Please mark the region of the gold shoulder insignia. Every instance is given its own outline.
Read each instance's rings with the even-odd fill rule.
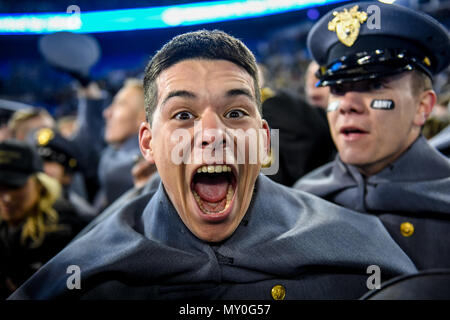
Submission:
[[[54,138],[54,134],[52,129],[48,128],[41,128],[37,133],[37,141],[39,146],[44,146],[48,144],[48,142]]]
[[[336,32],[338,38],[345,46],[351,47],[354,43],[359,35],[360,25],[367,20],[367,13],[362,11],[358,11],[359,6],[355,5],[354,7],[349,10],[345,9],[341,12],[333,12],[334,17],[328,24],[328,30],[331,31]]]

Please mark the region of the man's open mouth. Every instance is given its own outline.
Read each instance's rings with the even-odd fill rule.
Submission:
[[[225,165],[204,165],[198,168],[192,179],[191,188],[194,198],[200,209],[204,214],[212,216],[220,216],[228,211],[232,202],[236,187],[236,176],[231,166]]]
[[[367,132],[359,128],[355,127],[345,127],[340,130],[341,133],[345,135],[356,134],[363,134],[367,133]]]

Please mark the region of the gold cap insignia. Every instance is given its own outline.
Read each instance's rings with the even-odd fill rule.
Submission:
[[[44,146],[48,144],[48,142],[54,138],[54,134],[52,129],[48,128],[42,128],[44,129],[40,129],[37,133],[37,141],[39,146]]]
[[[328,69],[324,66],[320,66],[320,74],[324,74],[326,71]]]
[[[336,32],[338,38],[345,46],[351,47],[354,43],[359,35],[360,25],[366,21],[368,16],[366,12],[358,11],[358,5],[356,5],[349,10],[345,9],[341,12],[333,12],[334,17],[328,24],[328,30],[331,31]]]

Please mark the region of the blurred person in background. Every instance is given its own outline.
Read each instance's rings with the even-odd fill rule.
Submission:
[[[57,202],[60,198],[61,186],[57,181],[42,172],[42,162],[35,150],[26,143],[13,140],[8,140],[0,143],[0,298],[5,299],[19,286],[45,263],[62,249],[76,234],[80,229],[81,225],[73,216],[74,212],[61,205],[57,206]]]
[[[55,126],[55,121],[48,111],[42,108],[30,108],[28,109],[22,109],[15,112],[9,121],[8,126],[11,133],[11,137],[18,140],[22,141],[26,140],[27,136],[31,131],[36,129],[45,127],[52,128]]]
[[[20,141],[27,141],[34,132],[42,128],[54,128],[56,124],[54,119],[48,112],[48,111],[42,108],[29,108],[18,110],[13,114],[8,123],[8,127],[10,132],[10,137]],[[89,170],[90,166],[95,165],[95,162],[91,164],[85,158],[81,158],[84,171],[80,172],[75,175],[75,182],[71,184],[71,188],[83,198],[87,200],[88,199],[87,188],[84,177],[85,173]],[[84,142],[83,149],[80,149],[80,144],[76,142],[73,143],[77,150],[84,150],[87,152],[76,151],[76,156],[80,157],[84,154],[91,152],[96,140],[92,138],[90,141]],[[90,154],[88,157],[92,158],[94,156]],[[80,136],[84,134],[83,132]]]
[[[291,186],[300,178],[309,172],[322,165],[332,160],[335,153],[335,148],[331,138],[326,120],[320,113],[319,109],[312,107],[305,102],[301,97],[292,95],[287,92],[279,91],[276,95],[264,101],[262,105],[264,117],[273,127],[279,129],[279,169],[276,174],[268,176],[271,179],[287,186]]]
[[[105,126],[104,137],[108,147],[103,151],[100,159],[98,171],[100,184],[100,193],[97,199],[96,207],[105,208],[126,191],[133,187],[133,178],[131,171],[135,163],[136,158],[140,156],[138,137],[139,127],[141,123],[145,121],[144,95],[143,90],[142,81],[137,79],[128,79],[123,86],[115,96],[110,106],[104,110],[103,115],[105,119]]]
[[[448,157],[450,157],[450,95],[450,91],[446,91],[438,96],[438,101],[436,107],[438,107],[437,112],[433,113],[435,118],[439,119],[439,130],[429,141],[431,145],[439,150],[443,154]]]
[[[258,71],[258,75],[260,80],[261,94],[261,102],[263,102],[269,98],[274,96],[276,94],[275,93],[272,89],[267,82],[267,80],[270,75],[269,76],[269,71],[265,65],[261,63],[257,63]]]
[[[89,204],[77,191],[72,185],[75,174],[81,171],[79,160],[77,158],[78,151],[76,145],[71,141],[65,138],[58,132],[50,128],[42,128],[32,132],[28,138],[32,145],[36,147],[37,151],[43,162],[43,169],[45,173],[59,181],[63,188],[62,196],[71,203],[81,219],[87,222],[93,219],[97,212],[94,207]]]
[[[315,87],[319,80],[316,75],[316,73],[319,69],[319,65],[313,59],[309,64],[306,70],[305,75],[305,85],[304,90],[306,99],[310,106],[322,108],[323,110],[327,110],[329,95],[329,87]]]
[[[435,107],[430,115],[439,118],[444,118],[448,119],[450,116],[450,85],[446,85],[443,90],[439,95],[438,93],[437,101]]]
[[[56,71],[61,72],[76,80],[76,94],[77,106],[75,123],[77,128],[70,136],[70,140],[74,142],[78,149],[77,158],[83,168],[83,176],[75,175],[75,183],[80,194],[85,195],[86,199],[92,203],[99,189],[98,172],[98,166],[101,152],[106,146],[103,135],[104,126],[103,111],[110,101],[109,93],[101,88],[99,84],[91,78],[91,69],[99,60],[101,56],[101,47],[94,36],[63,31],[42,36],[39,40],[39,51],[44,61]]]
[[[56,122],[56,127],[58,131],[59,132],[60,132],[62,136],[68,139],[71,138],[78,129],[77,117],[73,115],[69,115],[58,118]]]
[[[262,88],[262,105],[264,117],[268,120],[272,127],[279,129],[279,169],[277,173],[268,177],[277,182],[291,187],[296,181],[307,173],[324,164],[332,160],[336,152],[335,147],[330,134],[325,112],[322,105],[327,102],[328,96],[328,88],[315,90],[314,94],[310,92],[310,97],[308,100],[312,103],[320,103],[319,108],[316,108],[317,104],[308,104],[300,95],[287,91],[289,90],[268,91],[267,88]],[[315,65],[310,63],[308,69],[309,77],[314,76]],[[267,70],[260,67],[260,76],[264,76],[263,80],[270,75]],[[311,91],[307,88],[309,84],[308,79],[305,82],[305,92]]]
[[[101,47],[95,37],[89,35],[66,32],[57,32],[41,37],[39,41],[39,50],[45,61],[56,70],[70,76],[77,81],[77,110],[76,121],[72,118],[69,122],[62,120],[58,123],[61,127],[69,123],[68,133],[60,132],[67,136],[77,147],[77,158],[83,168],[83,172],[86,198],[99,211],[105,208],[126,191],[133,187],[133,181],[131,169],[138,154],[137,134],[139,125],[144,119],[144,108],[142,86],[138,80],[130,80],[116,95],[112,104],[110,93],[102,87],[101,83],[91,78],[91,69],[101,58]]]
[[[8,126],[8,122],[13,113],[13,111],[5,109],[0,107],[0,142],[11,138],[11,132]]]
[[[103,112],[110,100],[108,93],[100,88],[97,82],[91,82],[85,85],[81,85],[77,90],[77,112],[76,125],[77,129],[69,138],[77,148],[77,157],[83,170],[83,176],[75,175],[76,183],[79,187],[79,194],[83,195],[87,199],[89,203],[94,203],[96,195],[98,194],[100,188],[98,176],[98,168],[101,154],[106,146],[104,139],[104,128],[105,122],[103,116]],[[81,185],[85,187],[83,191]]]
[[[436,136],[450,124],[450,92],[443,92],[437,96],[437,100],[436,104],[433,109],[422,130],[422,134],[428,139],[430,139]]]

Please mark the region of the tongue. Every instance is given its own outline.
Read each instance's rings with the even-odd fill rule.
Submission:
[[[216,175],[210,174],[201,174],[196,180],[194,187],[195,192],[199,195],[201,199],[210,202],[218,202],[225,198],[226,196],[228,185],[228,180],[226,176],[220,174]]]

